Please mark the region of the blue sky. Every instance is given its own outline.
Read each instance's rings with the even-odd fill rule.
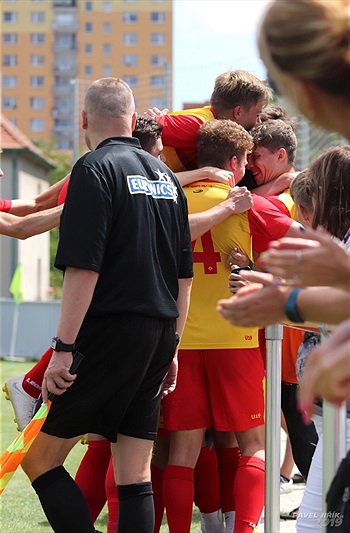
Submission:
[[[173,110],[181,109],[184,102],[200,102],[210,98],[216,76],[225,71],[239,69],[248,70],[260,78],[264,78],[266,73],[264,66],[259,57],[256,42],[257,29],[261,16],[269,0],[173,0],[174,8],[173,93]]]

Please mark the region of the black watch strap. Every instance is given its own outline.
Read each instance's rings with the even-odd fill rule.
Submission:
[[[63,342],[58,338],[60,337],[54,337],[52,338],[51,347],[52,349],[57,352],[73,352],[75,349],[75,342],[72,344],[68,344]]]

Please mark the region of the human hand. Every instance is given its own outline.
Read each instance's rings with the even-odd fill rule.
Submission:
[[[209,179],[215,181],[234,187],[235,185],[234,173],[230,171],[225,170],[215,167],[207,166],[200,169],[204,173],[205,179]]]
[[[242,267],[248,266],[250,263],[249,257],[237,246],[233,248],[233,249],[230,253],[227,259],[226,264],[227,269],[231,269],[233,265],[236,265],[241,268]]]
[[[311,351],[307,360],[301,380],[300,384],[299,399],[299,408],[305,422],[310,422],[313,412],[315,398],[320,397],[337,405],[341,404],[342,402],[350,399],[350,320],[346,320],[332,333],[330,337]]]
[[[155,107],[151,108],[150,108],[146,111],[144,113],[145,116],[149,116],[153,118],[160,117],[158,116],[163,116],[169,113],[169,109],[165,108],[161,110],[159,108]]]
[[[252,207],[254,202],[250,191],[245,187],[240,187],[236,186],[238,187],[231,188],[228,193],[227,198],[222,202],[229,206],[232,210],[232,214],[238,214],[246,211]]]
[[[169,394],[175,390],[177,378],[178,368],[178,361],[177,352],[175,356],[176,357],[174,357],[169,369],[167,375],[164,380],[162,390],[162,398]]]
[[[52,393],[56,395],[61,395],[73,384],[77,374],[70,374],[69,370],[71,368],[73,357],[71,352],[59,352],[59,354],[54,351],[48,366],[44,375],[42,386],[42,397],[44,402],[47,402],[48,394]]]
[[[275,286],[273,275],[250,271],[242,271],[240,275],[244,279],[252,283],[238,290],[236,295],[228,299],[218,301],[217,308],[218,312],[227,320],[232,324],[242,327],[263,327],[280,322],[285,319],[284,310],[286,301],[291,289],[283,286],[284,285]]]
[[[241,289],[247,285],[249,283],[239,274],[237,274],[233,272],[231,272],[229,276],[228,282],[228,286],[230,291],[233,295],[237,293],[239,289]]]
[[[308,228],[303,231],[300,239],[286,238],[271,242],[267,251],[261,254],[258,263],[262,268],[269,270],[272,274],[283,277],[288,285],[295,286],[332,286],[349,290],[350,262],[350,256],[345,245],[321,228],[314,230]]]

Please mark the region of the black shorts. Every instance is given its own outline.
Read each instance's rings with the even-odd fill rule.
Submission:
[[[99,434],[112,442],[116,442],[118,433],[138,438],[154,440],[157,432],[162,384],[167,373],[176,349],[176,321],[172,319],[159,319],[137,314],[121,314],[85,319],[77,339],[77,350],[86,355],[78,369],[75,382],[65,393],[54,399],[47,419],[41,429],[45,433],[63,438],[69,438],[89,433]]]

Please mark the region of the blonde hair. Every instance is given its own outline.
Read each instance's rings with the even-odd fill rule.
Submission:
[[[325,92],[334,95],[349,97],[349,72],[350,56],[349,43],[350,13],[348,0],[274,0],[267,10],[262,21],[259,37],[259,46],[263,61],[271,62],[281,71],[298,79],[312,82]]]
[[[216,78],[213,92],[211,96],[210,103],[216,114],[222,114],[238,105],[247,110],[256,105],[262,100],[264,105],[267,105],[271,97],[271,92],[265,83],[249,72],[241,70],[237,70],[224,73]]]

